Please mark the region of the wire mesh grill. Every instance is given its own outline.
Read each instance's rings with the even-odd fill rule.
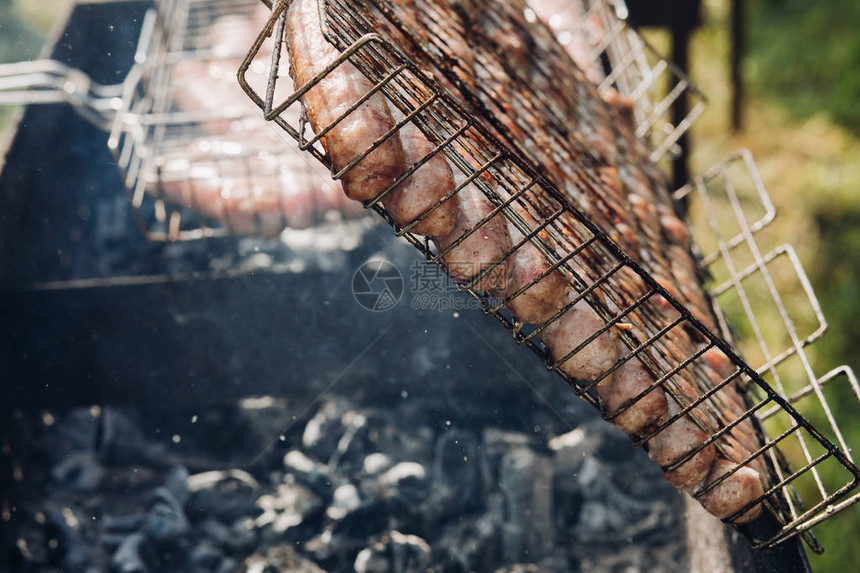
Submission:
[[[705,95],[670,61],[664,57],[627,23],[627,6],[622,0],[582,0],[578,3],[564,0],[532,0],[525,12],[527,20],[539,16],[552,28],[560,44],[565,47],[575,62],[598,87],[599,94],[607,94],[614,90],[632,101],[638,137],[648,139],[652,145],[651,160],[656,162],[679,153],[678,141],[704,111],[707,101]],[[672,118],[672,106],[682,97],[686,97],[689,108],[683,117]]]
[[[161,22],[167,22],[134,81],[138,87],[127,91],[123,104],[124,118],[114,122],[111,143],[125,176],[135,214],[148,238],[159,241],[188,240],[243,234],[274,236],[282,226],[305,226],[319,221],[319,214],[333,210],[351,217],[360,214],[348,203],[339,201],[341,189],[328,183],[328,176],[294,152],[293,146],[264,129],[257,110],[242,106],[239,98],[212,98],[212,93],[234,89],[230,79],[237,64],[235,47],[249,45],[248,31],[261,27],[252,16],[260,4],[255,0],[161,0],[157,5]],[[655,160],[677,150],[674,144],[704,108],[704,98],[672,65],[662,58],[618,16],[624,4],[601,1],[571,3],[565,8],[583,14],[578,26],[558,33],[584,47],[583,56],[602,77],[601,90],[615,89],[632,99],[639,135],[661,141],[652,156]],[[671,103],[684,92],[696,102],[688,116],[676,126],[667,119]],[[671,87],[664,99],[657,98],[658,88]],[[304,192],[302,186],[317,192]]]
[[[135,67],[123,85],[97,86],[82,74],[54,62],[5,66],[0,71],[0,103],[70,102],[88,119],[111,131],[110,144],[125,178],[136,219],[151,240],[185,240],[241,234],[274,235],[284,226],[302,226],[319,221],[319,214],[333,210],[351,217],[359,214],[347,203],[338,201],[340,189],[327,183],[327,177],[295,152],[291,144],[264,129],[257,110],[248,106],[231,79],[245,48],[261,25],[257,0],[157,0],[155,17],[142,34]],[[576,47],[582,66],[589,67],[604,92],[613,88],[633,101],[639,136],[651,135],[660,140],[653,156],[656,160],[670,150],[704,106],[704,98],[665,60],[661,58],[621,19],[626,11],[622,1],[584,0],[556,5],[555,0],[541,0],[546,8],[577,15],[556,32],[563,41]],[[668,108],[682,92],[697,100],[688,117],[675,127],[667,120]],[[657,86],[670,88],[665,98],[657,98]]]
[[[601,159],[593,157],[564,129],[565,115],[535,76],[527,81],[492,57],[492,49],[476,53],[476,78],[461,66],[442,36],[419,33],[389,1],[351,2],[319,0],[326,39],[340,51],[340,57],[295,93],[281,81],[280,70],[287,68],[284,46],[287,2],[279,3],[240,69],[240,84],[268,118],[286,131],[340,178],[410,122],[436,147],[432,153],[409,168],[375,199],[366,202],[429,260],[451,271],[449,255],[498,217],[521,235],[498,260],[472,272],[459,285],[512,332],[516,340],[538,353],[550,368],[561,374],[581,397],[598,407],[611,422],[634,414],[656,390],[664,392],[676,406],[660,424],[637,436],[637,445],[651,443],[672,426],[691,422],[707,435],[682,455],[662,465],[668,475],[710,448],[737,464],[694,493],[703,501],[747,468],[756,468],[765,480],[763,494],[723,516],[727,522],[739,521],[761,503],[782,525],[777,533],[752,540],[763,548],[814,525],[837,504],[847,505],[860,474],[848,455],[798,413],[786,398],[776,391],[717,334],[713,317],[689,310],[691,296],[654,277],[661,265],[635,249],[636,241],[620,232],[622,218],[608,199],[619,191],[598,176]],[[376,92],[382,94],[404,119],[346,166],[334,170],[321,144],[323,135]],[[383,206],[386,195],[435,155],[443,156],[459,173],[458,185],[412,223],[399,227]],[[301,97],[348,60],[374,83],[372,92],[314,135],[301,112]],[[481,220],[442,249],[410,231],[441,205],[472,188],[493,206]],[[517,321],[507,307],[553,273],[559,273],[573,294],[552,316],[533,325]],[[493,297],[482,291],[505,262],[528,248],[537,249],[547,263],[537,276],[514,291]],[[641,363],[653,379],[635,395],[609,412],[601,388],[618,370]],[[600,321],[571,348],[555,352],[544,343],[552,329],[563,328],[565,318],[583,310],[586,304]],[[569,363],[601,346],[607,335],[622,342],[625,350],[585,379],[570,374]],[[808,478],[818,482],[825,466],[844,484],[829,492],[821,487],[821,498],[805,510],[793,487]],[[588,109],[578,109],[581,130],[598,129],[584,118],[607,112],[595,104],[584,79],[567,87]],[[266,90],[255,89],[245,78],[259,55],[272,53]],[[782,448],[792,438],[799,436],[807,461],[791,471]],[[552,143],[557,153],[571,152],[565,159],[571,172],[559,172],[540,144]],[[769,439],[760,425],[775,417],[783,418],[786,429]],[[788,354],[797,355],[814,334],[795,344]],[[532,133],[528,122],[545,127],[550,135]],[[745,237],[767,223],[767,217],[744,231]],[[638,135],[648,132],[647,124],[638,116]],[[651,172],[650,183],[659,186],[663,175]],[[498,101],[504,88],[512,88],[503,104]],[[800,399],[816,389],[812,388],[791,398]],[[714,363],[731,365],[719,373]],[[436,14],[438,25],[446,21],[443,14]],[[577,185],[561,185],[573,176]],[[543,54],[548,62],[560,56]],[[745,390],[742,403],[736,388]],[[718,321],[726,335],[725,320]]]
[[[136,218],[149,239],[160,241],[190,240],[237,235],[275,236],[286,226],[302,228],[319,222],[321,217],[332,211],[351,218],[362,213],[344,200],[338,185],[332,183],[323,169],[296,151],[294,143],[269,127],[235,84],[235,70],[267,13],[258,1],[246,0],[163,0],[156,4],[161,21],[171,23],[158,28],[156,40],[127,79],[122,108],[113,122],[109,144],[124,175]]]
[[[851,450],[840,429],[826,394],[841,384],[848,387],[847,393],[860,401],[860,387],[851,368],[843,365],[820,376],[815,373],[806,351],[809,345],[820,339],[827,329],[826,320],[796,251],[791,245],[781,244],[767,251],[761,248],[763,230],[774,220],[776,212],[749,151],[744,150],[713,167],[674,194],[679,199],[690,197],[693,203],[693,216],[703,219],[699,225],[694,225],[699,245],[704,249],[703,262],[713,276],[710,292],[717,302],[717,309],[725,308],[732,320],[720,313],[720,330],[725,340],[741,347],[747,360],[764,380],[790,403],[795,404],[853,461]],[[756,415],[770,435],[789,433],[779,447],[796,468],[811,465],[815,460],[815,445],[807,443],[805,434],[793,431],[778,407],[770,406]],[[791,485],[802,491],[802,499],[827,500],[836,482],[830,470],[813,466],[804,480],[798,480]],[[792,519],[797,520],[804,510],[795,495],[785,497]],[[782,481],[792,473],[774,451],[772,460]],[[805,530],[831,515],[835,508],[797,525],[799,530]],[[860,500],[855,494],[842,503],[846,507]]]

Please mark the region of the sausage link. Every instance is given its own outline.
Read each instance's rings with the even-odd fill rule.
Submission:
[[[511,266],[510,257],[505,258],[506,253],[511,249],[511,242],[507,230],[504,216],[501,211],[481,225],[481,221],[493,211],[494,207],[474,184],[469,184],[459,191],[457,198],[459,209],[454,228],[449,234],[437,238],[436,242],[440,250],[446,250],[470,231],[475,230],[450,250],[443,258],[449,274],[458,281],[469,281],[487,269],[491,269],[479,280],[472,287],[477,290],[485,291],[494,296],[506,292],[509,287]]]
[[[453,197],[430,211],[433,206],[456,188],[451,168],[443,154],[437,153],[390,192],[382,202],[397,224],[403,227],[413,222],[427,212],[427,216],[411,228],[413,233],[434,237],[445,236],[452,232],[456,223],[459,202]],[[416,126],[409,122],[400,129],[400,138],[406,164],[411,166],[434,152],[436,146],[430,142]]]
[[[317,0],[294,0],[288,9],[286,37],[291,61],[290,72],[297,87],[305,86],[339,56],[338,52],[325,38],[322,32]],[[395,122],[382,94],[376,93],[334,126],[321,140],[336,172],[343,169],[394,128]],[[302,99],[311,126],[318,133],[329,127],[354,104],[372,90],[373,84],[351,64],[347,61],[321,79]],[[346,196],[358,200],[372,200],[385,191],[404,170],[404,154],[398,133],[393,133],[376,148],[344,174],[342,182]]]
[[[546,256],[530,241],[526,241],[516,249],[512,257],[511,282],[506,296],[516,295],[507,303],[507,307],[519,321],[524,323],[541,324],[549,319],[565,305],[571,288],[557,269],[548,273],[551,266]],[[508,229],[512,242],[516,244],[524,240],[524,235],[509,221]],[[520,214],[534,229],[538,223],[524,211],[520,210]],[[531,285],[519,294],[515,294],[527,285]]]
[[[699,501],[708,512],[721,519],[727,519],[762,496],[764,492],[760,476],[756,471],[748,467],[741,467],[738,471],[727,478],[715,487],[699,497]],[[723,458],[717,458],[705,482],[707,484],[712,483],[735,468],[736,464]],[[759,502],[732,521],[736,523],[744,523],[754,520],[761,512],[761,504]]]
[[[672,465],[706,442],[709,435],[691,420],[689,414],[676,420],[648,441],[649,457],[663,467]],[[707,477],[716,454],[714,445],[710,444],[695,454],[688,460],[673,470],[664,472],[664,478],[676,488],[689,489],[699,486]],[[674,400],[669,399],[666,419],[673,417],[682,410]]]

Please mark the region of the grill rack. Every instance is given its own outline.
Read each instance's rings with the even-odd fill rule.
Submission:
[[[326,172],[295,149],[293,142],[269,127],[234,84],[233,74],[244,53],[226,54],[214,51],[209,34],[212,24],[222,17],[245,17],[261,4],[255,0],[156,0],[141,30],[132,67],[121,84],[99,85],[85,74],[59,62],[48,60],[0,65],[0,105],[66,103],[94,125],[109,133],[108,145],[120,170],[137,224],[149,241],[176,241],[223,237],[248,232],[234,227],[231,214],[220,202],[221,212],[204,214],[168,201],[167,187],[199,206],[206,202],[197,193],[207,191],[223,197],[230,187],[255,196],[260,186],[281,196],[312,185],[322,188],[326,197],[339,196],[335,188],[330,189]],[[235,89],[229,108],[208,109],[200,104],[179,101],[183,87],[196,82],[177,81],[176,75],[184,65],[199,68],[215,63],[222,65],[224,82],[213,91]],[[301,224],[317,224],[331,207],[319,193],[305,192],[311,219]],[[262,225],[258,212],[249,215],[258,234]],[[249,36],[256,34],[256,25],[248,18]],[[255,141],[260,134],[269,136],[261,145]],[[238,50],[244,50],[245,42],[238,43]]]
[[[569,26],[552,26],[552,17],[549,23],[562,46],[585,37],[589,43],[588,50],[577,63],[581,68],[591,68],[596,72],[589,77],[598,85],[598,93],[604,95],[613,90],[627,97],[634,103],[633,110],[637,126],[636,137],[649,139],[652,146],[651,161],[656,162],[676,156],[681,152],[677,143],[706,109],[707,98],[678,67],[665,57],[627,23],[628,10],[623,0],[581,0],[577,2],[564,2],[562,9],[580,12],[580,16]],[[673,122],[671,108],[681,96],[687,98],[689,109],[679,121]],[[527,9],[526,18],[533,19],[535,10]]]
[[[165,189],[169,186],[198,201],[200,181],[185,173],[201,172],[224,188],[230,182],[243,189],[252,189],[260,172],[266,170],[266,184],[279,188],[278,173],[283,167],[275,158],[285,158],[290,168],[325,182],[326,173],[315,170],[316,165],[299,160],[289,142],[268,141],[265,146],[267,161],[261,162],[259,145],[238,152],[208,149],[203,153],[188,151],[194,143],[206,140],[208,123],[245,121],[259,132],[264,125],[254,107],[241,110],[188,110],[177,104],[173,71],[184,63],[216,60],[207,31],[220,16],[246,14],[259,4],[256,0],[155,0],[156,17],[152,17],[142,32],[134,67],[122,84],[102,86],[93,83],[84,75],[54,61],[32,62],[3,66],[0,70],[0,104],[69,103],[84,117],[110,133],[109,146],[122,173],[136,221],[147,238],[154,241],[178,241],[225,237],[235,234],[229,211],[218,214],[225,224],[169,202]],[[651,158],[656,161],[679,151],[675,143],[705,108],[705,98],[683,75],[625,23],[626,8],[621,0],[580,0],[570,5],[584,14],[579,27],[557,31],[565,37],[587,36],[586,22],[598,21],[602,32],[587,57],[606,72],[600,90],[613,88],[633,100],[639,135],[659,142]],[[677,125],[672,125],[667,115],[672,103],[683,94],[696,102],[687,116]],[[163,169],[164,156],[188,163],[183,171]],[[664,99],[656,98],[658,83],[670,86]],[[323,209],[317,200],[311,210],[315,213]],[[259,217],[255,215],[257,231],[260,227]]]
[[[760,235],[775,218],[776,212],[750,152],[742,150],[714,166],[674,193],[676,200],[694,199],[707,223],[694,225],[699,245],[708,245],[702,257],[702,265],[710,269],[714,279],[709,290],[719,314],[721,336],[736,346],[736,331],[753,334],[745,348],[748,363],[753,364],[756,372],[793,405],[813,396],[816,401],[804,409],[821,417],[820,424],[853,464],[851,452],[824,393],[826,387],[842,380],[860,402],[860,386],[852,369],[842,365],[820,376],[815,372],[805,350],[827,331],[826,319],[796,251],[790,244],[780,244],[763,253]],[[823,499],[827,499],[826,478],[813,466],[810,470],[812,480],[807,486]],[[770,407],[756,416],[764,424],[773,423],[772,433],[787,431],[784,424],[774,423],[780,412],[777,407]],[[804,465],[812,463],[809,447],[802,434],[794,434]],[[787,496],[786,501],[793,519],[799,516],[802,507],[794,496]],[[827,510],[797,530],[806,530],[830,516]],[[742,308],[733,312],[731,323],[720,310],[721,306],[738,307]],[[785,478],[785,464],[780,464],[774,455],[773,462],[781,480]],[[768,335],[762,325],[777,322],[780,326]],[[856,494],[846,500],[839,509],[860,501],[860,497]],[[721,221],[713,215],[717,212],[732,213],[731,217]],[[785,371],[803,373],[793,377]]]
[[[787,397],[773,389],[755,368],[750,367],[731,347],[727,321],[721,320],[722,338],[710,331],[616,244],[576,203],[541,173],[540,166],[496,135],[493,129],[469,111],[384,35],[377,32],[366,6],[334,0],[318,0],[326,38],[342,55],[326,70],[283,100],[276,99],[287,1],[275,4],[271,17],[240,68],[239,82],[269,120],[280,126],[328,168],[332,169],[319,143],[319,135],[309,137],[303,115],[295,126],[283,115],[312,87],[347,59],[375,84],[375,89],[406,116],[402,122],[333,177],[339,178],[408,120],[413,122],[448,160],[466,179],[447,198],[459,192],[466,184],[474,184],[496,208],[476,228],[499,212],[523,233],[524,239],[509,250],[508,256],[528,240],[552,263],[552,269],[508,298],[515,297],[556,268],[578,293],[572,302],[541,326],[516,324],[501,302],[471,288],[493,269],[489,268],[459,286],[511,331],[517,341],[538,353],[549,367],[564,377],[578,395],[599,408],[601,404],[594,390],[597,383],[635,356],[651,371],[659,385],[680,404],[682,411],[664,424],[655,434],[684,416],[696,421],[694,411],[736,380],[746,388],[747,410],[737,419],[728,421],[701,446],[663,470],[673,470],[711,443],[720,444],[719,439],[746,419],[756,423],[763,445],[744,461],[745,465],[760,457],[768,469],[769,486],[763,496],[726,520],[730,522],[760,500],[781,525],[776,532],[752,538],[755,547],[767,548],[800,533],[815,551],[821,550],[807,529],[858,500],[858,495],[848,497],[860,478],[843,439],[841,450],[798,412],[791,404],[812,393],[820,397],[823,384],[845,374],[856,391],[856,383],[849,369],[839,369],[821,378],[812,377],[808,388]],[[561,360],[552,361],[537,335],[571,306],[583,299],[603,318],[604,325]],[[558,366],[610,329],[615,329],[630,352],[596,380],[588,384],[568,377]],[[706,349],[715,349],[730,359],[736,370],[722,382],[706,390],[693,402],[685,401],[674,385],[673,377],[689,377]],[[421,251],[429,262],[442,266],[443,252],[409,230],[424,217],[399,229],[378,201],[388,192],[367,203],[403,237]],[[245,80],[245,74],[269,38],[275,43],[266,95],[260,95]],[[690,356],[677,357],[665,347],[673,328],[695,331],[706,344]],[[806,510],[793,487],[809,477],[819,484],[822,496]],[[652,299],[672,306],[678,317],[668,324],[655,324],[646,309]],[[809,461],[793,472],[782,450],[797,436]],[[843,485],[828,493],[821,483],[819,467],[827,464],[840,473]],[[767,438],[760,423],[775,417],[783,417],[789,427],[774,439]],[[775,357],[805,356],[802,348],[821,334],[817,332],[804,339],[793,338],[793,347]],[[383,0],[371,0],[371,4],[404,34],[409,30],[391,14]],[[769,212],[762,220],[743,229],[743,240],[747,241],[773,218]],[[768,278],[767,264],[781,253],[792,253],[786,250],[759,257],[758,274]],[[644,337],[638,337],[625,327],[628,320],[647,327]],[[744,292],[738,285],[753,272],[744,269],[733,277],[736,292]],[[532,225],[518,214],[515,205],[541,223]],[[393,188],[421,165],[415,165],[389,187]],[[742,239],[723,241],[730,252]],[[774,357],[757,370],[776,367]],[[499,183],[499,189],[486,183],[486,174]],[[719,297],[732,289],[718,287],[713,293]],[[553,247],[566,246],[563,258]],[[808,285],[801,269],[797,269],[799,279]],[[676,194],[679,198],[691,192],[685,189]],[[820,314],[813,294],[810,299]]]
[[[212,24],[222,17],[244,16],[260,5],[254,0],[159,0],[156,4],[160,21],[173,23],[165,27],[154,50],[144,56],[126,80],[121,109],[112,125],[108,144],[115,156],[128,190],[133,211],[140,227],[150,241],[182,241],[224,237],[248,232],[234,225],[233,214],[222,200],[230,187],[237,188],[246,196],[255,196],[260,185],[281,197],[293,185],[297,187],[314,178],[323,187],[328,177],[324,170],[298,153],[291,141],[268,129],[257,110],[241,97],[229,101],[232,109],[199,109],[179,101],[184,82],[177,79],[182,66],[221,65],[230,80],[242,54],[219,54],[214,50],[208,33]],[[168,186],[197,205],[217,202],[219,211],[209,217],[169,201],[165,190]],[[318,222],[324,208],[315,194],[310,194],[313,223]],[[256,233],[261,233],[261,215],[256,210],[249,214]],[[262,144],[245,134],[266,135]],[[232,129],[238,123],[243,127],[237,136]],[[229,82],[217,89],[228,89],[233,83]],[[285,179],[283,173],[288,171],[293,179]],[[198,81],[192,74],[190,84]]]
[[[206,136],[205,123],[219,120],[246,121],[258,131],[264,129],[258,110],[252,108],[237,114],[218,112],[197,113],[184,111],[174,101],[172,68],[190,60],[207,61],[212,55],[207,30],[220,16],[246,13],[257,4],[257,0],[160,0],[156,3],[161,21],[173,23],[155,51],[144,58],[147,63],[137,71],[122,99],[121,111],[134,121],[117,119],[112,126],[109,144],[124,175],[135,217],[148,239],[156,241],[180,241],[224,237],[234,234],[228,213],[221,216],[227,224],[204,218],[192,211],[178,207],[165,198],[164,185],[184,186],[184,193],[194,196],[197,192],[193,178],[167,174],[156,165],[161,154],[173,154]],[[639,135],[660,141],[652,156],[655,161],[678,153],[677,141],[704,110],[705,98],[684,76],[631,28],[624,19],[626,8],[620,0],[580,0],[585,19],[598,19],[605,34],[589,54],[590,59],[607,71],[600,90],[616,89],[634,102]],[[252,176],[267,168],[268,179],[274,181],[281,166],[271,162],[262,167],[258,158],[261,147],[254,147],[238,155],[208,150],[201,158],[190,158],[189,173],[200,163],[213,181],[236,180],[238,171],[239,187],[252,188]],[[675,126],[668,116],[672,103],[683,94],[695,103],[687,116]],[[278,149],[278,143],[270,141],[265,147],[266,152],[277,157],[291,156],[295,151],[288,141]],[[292,167],[324,182],[329,175],[314,169],[318,164],[291,162]],[[662,99],[655,98],[660,82],[671,87]],[[586,34],[581,28],[561,32],[573,35]],[[225,168],[233,174],[225,178]]]

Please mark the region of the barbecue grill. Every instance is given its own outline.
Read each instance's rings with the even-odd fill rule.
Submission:
[[[762,457],[769,467],[768,490],[760,500],[780,526],[770,531],[744,527],[757,548],[769,548],[789,537],[801,533],[814,550],[820,550],[808,528],[859,500],[854,491],[860,474],[823,397],[822,384],[843,376],[857,393],[854,376],[844,368],[820,377],[812,370],[803,348],[823,333],[824,321],[794,254],[787,246],[765,255],[756,244],[754,236],[774,215],[750,159],[745,153],[703,175],[676,195],[682,199],[694,190],[709,204],[708,182],[718,181],[733,210],[740,232],[728,238],[714,214],[709,221],[718,249],[705,255],[706,265],[721,261],[729,276],[712,293],[718,298],[730,292],[739,299],[754,332],[765,362],[754,369],[733,348],[726,320],[720,333],[711,332],[610,237],[613,229],[583,206],[581,198],[561,191],[543,173],[551,172],[497,116],[498,110],[464,106],[462,97],[471,102],[493,100],[489,85],[462,83],[450,63],[459,61],[441,36],[411,28],[388,1],[380,0],[360,3],[320,0],[319,6],[325,37],[342,55],[323,72],[288,97],[276,96],[281,75],[287,2],[276,3],[268,23],[240,68],[240,83],[268,120],[276,123],[340,178],[383,142],[378,141],[341,170],[334,170],[320,145],[320,139],[339,119],[309,135],[305,121],[291,122],[300,98],[347,59],[374,83],[374,88],[423,132],[441,154],[460,170],[465,181],[451,195],[473,182],[496,209],[460,240],[500,212],[550,261],[551,269],[508,298],[511,300],[557,268],[578,294],[567,308],[584,299],[601,317],[605,325],[562,359],[553,361],[536,336],[565,311],[534,327],[519,325],[503,306],[509,300],[495,301],[472,288],[492,267],[460,285],[523,344],[541,356],[548,367],[566,378],[576,394],[600,408],[594,387],[627,360],[640,359],[657,379],[683,409],[649,437],[711,399],[721,400],[720,391],[738,379],[744,388],[748,409],[739,419],[724,419],[707,442],[720,446],[720,438],[746,419],[753,420],[762,435],[762,447],[743,463]],[[598,379],[587,384],[566,375],[558,366],[620,323],[634,323],[638,335],[625,328],[617,329],[631,353]],[[799,335],[775,285],[770,265],[786,258],[804,289],[819,326],[805,338]],[[751,277],[764,282],[788,332],[790,347],[776,353],[764,338],[744,281]],[[747,222],[730,171],[737,159],[747,167],[765,207],[764,217],[753,223]],[[416,223],[399,228],[378,201],[410,174],[410,169],[376,199],[366,202],[431,262],[444,267],[443,256],[457,245],[439,250],[409,231]],[[533,112],[532,125],[556,125],[551,102],[535,87],[516,81],[515,72],[508,70],[521,95],[530,105],[519,108],[521,113]],[[713,388],[701,381],[700,358],[711,347],[730,357],[736,371]],[[243,79],[265,42],[273,42],[269,82],[265,92],[258,92]],[[836,438],[836,444],[800,414],[791,403],[814,393]],[[667,342],[673,329],[682,326],[697,332],[708,345],[690,356],[678,356]],[[682,79],[652,111],[637,114],[640,137],[653,132],[654,120],[688,84]],[[789,394],[778,366],[794,356],[800,360],[806,375],[804,388]],[[656,299],[676,308],[679,317],[669,325],[656,322],[646,307]],[[624,66],[606,78],[638,99],[651,85],[648,80],[625,85]],[[678,375],[699,386],[700,397],[690,402],[672,384]],[[428,62],[464,95],[452,94],[423,70]],[[827,465],[842,471],[837,486],[825,487],[820,469]],[[817,486],[814,500],[804,505],[796,491],[806,479]],[[739,268],[734,253],[741,245],[749,249],[753,260]],[[578,165],[579,180],[601,188],[586,165]],[[658,144],[653,156],[658,160],[677,138],[670,136]],[[384,19],[410,42],[407,46],[378,23]],[[787,459],[789,450],[803,452],[794,469]],[[485,66],[480,57],[495,58],[489,44],[474,65]],[[676,468],[702,449],[697,448],[665,470]],[[558,135],[551,143],[559,150],[570,144]],[[561,259],[554,246],[562,244],[569,255]],[[762,423],[774,428],[770,438],[764,434]],[[498,183],[498,189],[485,181],[485,173]],[[525,210],[537,224],[521,217]],[[434,15],[433,5],[421,6]],[[742,514],[752,503],[727,520]]]
[[[727,201],[736,220],[727,222],[711,217],[699,241],[703,248],[703,263],[714,271],[719,283],[710,290],[717,301],[738,300],[760,351],[760,361],[744,361],[732,349],[732,330],[728,320],[721,320],[721,333],[709,333],[696,319],[613,242],[609,232],[539,174],[539,165],[483,125],[480,117],[458,105],[457,97],[432,82],[389,38],[368,35],[374,17],[353,2],[321,1],[326,18],[328,39],[374,81],[389,101],[398,106],[483,193],[566,277],[607,323],[590,341],[619,323],[641,321],[645,338],[625,337],[631,352],[627,359],[638,356],[660,381],[694,370],[698,356],[678,357],[660,346],[666,333],[683,325],[696,329],[738,367],[736,374],[702,396],[703,401],[736,378],[748,380],[750,408],[743,416],[761,420],[772,437],[755,456],[767,457],[771,470],[768,508],[781,525],[776,531],[748,531],[758,547],[770,547],[792,535],[805,532],[825,518],[857,501],[852,492],[859,474],[824,398],[827,385],[848,383],[860,397],[853,373],[845,367],[819,377],[809,365],[804,349],[821,336],[827,327],[809,284],[790,246],[760,252],[756,236],[774,218],[773,210],[749,155],[742,153],[702,175],[674,195],[694,200],[693,207]],[[44,68],[61,80],[51,79],[50,86],[69,86],[70,77],[75,88],[52,92],[44,101],[69,101],[94,124],[111,127],[110,147],[115,152],[139,222],[156,241],[225,237],[230,230],[180,211],[151,192],[153,167],[146,163],[164,147],[180,146],[195,136],[201,123],[213,118],[178,114],[170,100],[168,74],[157,74],[175,60],[207,49],[203,27],[214,20],[212,3],[163,2],[159,7],[165,22],[188,22],[186,30],[173,34],[153,14],[140,37],[152,36],[152,42],[141,42],[136,65],[121,88],[82,89],[78,75],[68,69]],[[611,87],[634,98],[638,135],[653,138],[655,161],[672,153],[674,144],[704,107],[703,97],[667,62],[658,58],[619,18],[614,4],[589,3],[589,14],[600,16],[608,33],[605,44],[595,48],[593,57],[607,71],[601,90]],[[283,128],[326,167],[326,158],[298,114],[300,92],[276,102],[273,88],[266,95],[256,86],[244,85],[267,119]],[[492,300],[465,284],[460,286],[521,342],[557,369],[536,337],[541,330],[519,327],[503,307],[503,301]],[[760,332],[761,314],[749,297],[764,285],[786,330],[789,345],[780,348]],[[286,3],[280,3],[241,69],[247,73],[264,43],[274,41],[272,50],[283,71],[279,25]],[[787,308],[773,276],[799,283],[810,330],[797,331],[795,310]],[[649,298],[665,300],[679,311],[680,318],[672,325],[649,323],[644,310]],[[698,100],[689,117],[675,127],[664,121],[673,100],[686,89]],[[826,426],[816,430],[792,404],[813,401],[826,413]],[[406,228],[396,230],[430,261],[441,265],[441,253]],[[523,203],[541,221],[537,229],[509,208],[514,200]],[[818,468],[828,463],[838,467],[844,477],[836,486],[825,482]],[[594,267],[594,277],[577,276],[576,258],[592,261],[598,254],[602,262]],[[569,261],[557,258],[550,241],[570,244],[568,235],[576,238]],[[599,407],[593,388],[568,379],[578,395]],[[619,278],[626,268],[636,277],[639,292],[628,293]],[[806,480],[812,484],[813,497],[803,505],[793,490]],[[803,382],[785,377],[784,367],[798,360],[804,373]],[[500,191],[483,184],[478,173],[489,172],[507,188]],[[387,2],[373,2],[404,34],[413,31],[385,10]],[[445,48],[431,43],[419,47],[431,58],[440,58]],[[762,203],[756,216],[749,218],[749,194]],[[550,198],[550,205],[532,204],[538,188]],[[429,95],[432,101],[419,111],[414,94]],[[669,81],[668,95],[655,101],[656,87]],[[73,285],[42,282],[40,289],[63,289]],[[393,223],[379,203],[367,205]],[[94,286],[107,289],[117,283],[107,279]],[[281,78],[272,67],[270,88]],[[785,457],[799,456],[790,468]],[[683,415],[699,404],[685,404]],[[464,134],[469,134],[469,144],[459,144]],[[553,216],[541,215],[551,205]],[[782,264],[789,272],[773,272]]]

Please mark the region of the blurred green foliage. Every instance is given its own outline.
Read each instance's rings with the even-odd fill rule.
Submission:
[[[856,350],[860,344],[860,313],[860,192],[854,172],[846,166],[860,164],[857,142],[860,132],[860,4],[857,0],[829,0],[823,3],[804,0],[749,0],[749,53],[746,70],[755,100],[778,102],[797,123],[796,130],[811,118],[824,116],[834,124],[846,128],[849,137],[841,138],[835,125],[817,139],[805,140],[807,166],[791,167],[799,178],[802,170],[818,169],[819,181],[794,205],[805,210],[817,233],[817,251],[807,266],[831,330],[815,347],[815,367],[819,375],[840,364],[848,364],[860,372],[860,354]],[[827,548],[824,555],[811,557],[816,573],[833,573],[860,569],[860,549],[853,541],[860,533],[860,515],[855,508],[815,529]],[[860,420],[856,420],[857,398],[843,378],[828,393],[829,402],[849,445],[860,444]],[[811,419],[818,427],[827,428],[827,419],[822,414]],[[834,151],[840,149],[850,157],[836,158]],[[841,143],[822,139],[830,134]],[[823,176],[832,171],[836,178]]]
[[[758,94],[764,97],[776,97],[795,117],[803,117],[825,110],[835,122],[860,133],[860,67],[860,3],[856,0],[832,0],[813,2],[806,0],[749,0],[750,51],[749,71]]]

